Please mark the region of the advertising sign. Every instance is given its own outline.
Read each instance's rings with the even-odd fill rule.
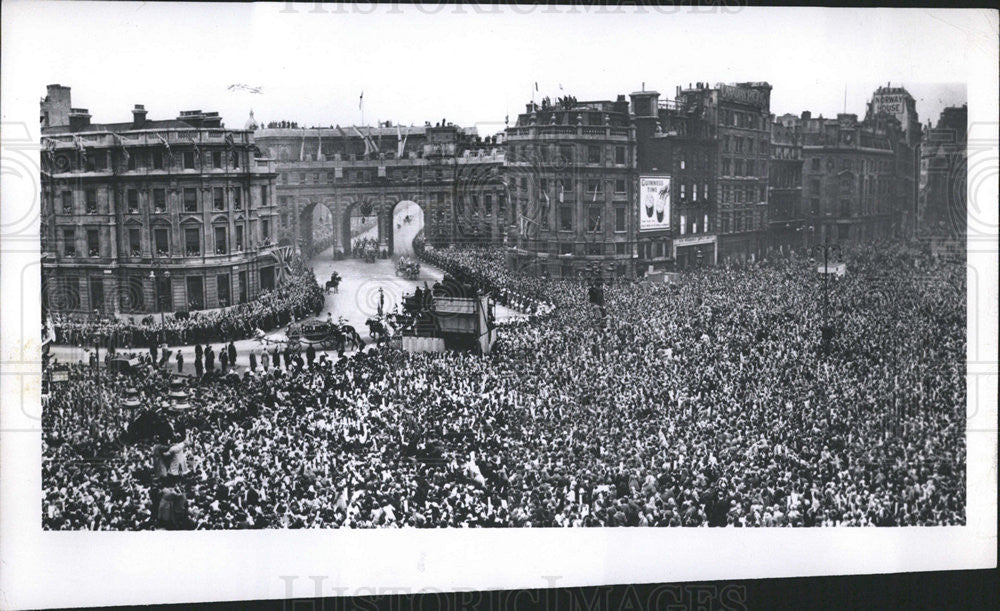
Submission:
[[[641,176],[639,188],[639,232],[665,230],[670,228],[670,214],[671,178],[667,176]]]

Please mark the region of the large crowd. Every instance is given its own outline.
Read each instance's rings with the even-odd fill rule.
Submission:
[[[152,344],[185,345],[230,341],[254,336],[257,329],[268,330],[281,327],[294,320],[320,313],[324,303],[323,291],[311,270],[301,267],[283,277],[274,290],[263,291],[252,300],[223,310],[159,316],[150,315],[140,319],[104,316],[100,317],[53,313],[51,317],[55,343],[79,346],[135,347],[145,347]]]
[[[802,258],[780,259],[736,269],[721,266],[683,274],[677,283],[624,282],[606,287],[606,314],[588,303],[585,281],[529,278],[503,270],[498,252],[434,251],[434,264],[531,307],[549,306],[530,317],[502,326],[493,353],[406,354],[383,345],[334,361],[323,359],[186,382],[192,407],[172,416],[174,431],[135,441],[125,433],[137,412],[168,397],[170,379],[159,369],[138,376],[74,366],[67,382],[56,383],[43,409],[43,524],[46,529],[236,528],[533,526],[723,526],[952,525],[965,523],[965,269],[958,263],[937,260],[908,245],[877,244],[843,252],[848,274],[829,281],[828,312],[815,262]],[[828,320],[835,331],[828,351],[821,348],[819,328]],[[129,408],[121,399],[132,391],[143,407]]]

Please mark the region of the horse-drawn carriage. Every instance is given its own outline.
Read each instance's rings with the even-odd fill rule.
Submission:
[[[345,323],[341,320],[337,322],[324,321],[316,319],[290,325],[287,331],[287,347],[294,351],[301,350],[309,346],[319,350],[331,350],[346,351],[348,344],[352,345],[353,349],[359,349],[364,347],[365,343],[354,327]]]
[[[409,280],[415,280],[419,277],[420,271],[420,262],[405,256],[402,256],[397,260],[395,272],[397,276],[401,276]]]

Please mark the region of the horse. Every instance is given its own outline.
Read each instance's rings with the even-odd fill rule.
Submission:
[[[362,349],[366,344],[353,326],[346,324],[332,324],[333,333],[338,345],[338,349],[342,348],[346,350],[348,341],[352,344],[354,349]]]
[[[388,340],[390,335],[388,325],[379,319],[373,318],[368,318],[366,322],[373,340],[377,343]]]
[[[340,281],[339,280],[330,280],[325,283],[324,293],[329,294],[331,287],[336,295],[339,291],[339,285]]]

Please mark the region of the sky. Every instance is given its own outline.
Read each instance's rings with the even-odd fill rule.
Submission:
[[[501,130],[506,115],[513,122],[539,84],[536,99],[571,94],[580,99],[608,99],[646,87],[673,99],[676,86],[697,82],[769,81],[773,86],[771,112],[832,116],[845,110],[860,115],[877,85],[903,85],[915,96],[921,122],[936,118],[944,107],[966,103],[967,53],[995,47],[995,13],[888,9],[671,8],[650,6],[607,8],[566,5],[549,8],[524,6],[359,5],[355,7],[273,4],[36,3],[4,2],[3,68],[16,61],[31,62],[17,92],[42,97],[47,83],[72,86],[73,106],[88,108],[95,122],[128,121],[133,104],[144,103],[152,119],[176,117],[181,109],[218,110],[229,127],[242,127],[252,107],[258,120],[291,120],[303,125],[362,124],[359,97],[364,92],[364,123],[388,120],[405,125],[446,120],[490,133]],[[235,83],[261,88],[261,94],[228,90]]]

